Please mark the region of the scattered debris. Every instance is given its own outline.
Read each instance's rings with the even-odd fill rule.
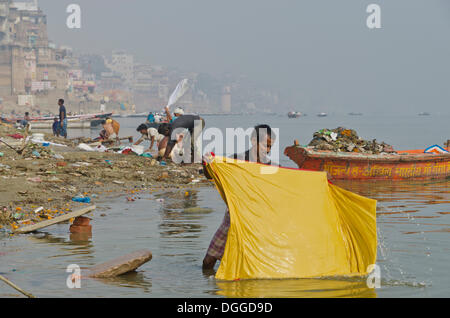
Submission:
[[[340,127],[331,130],[327,129],[323,129],[313,134],[313,139],[308,146],[312,147],[316,150],[325,150],[337,152],[354,152],[370,154],[391,153],[395,152],[392,146],[385,143],[378,143],[375,139],[371,141],[365,140],[358,136],[355,130]]]

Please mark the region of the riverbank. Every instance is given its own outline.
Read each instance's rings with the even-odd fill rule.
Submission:
[[[72,211],[87,203],[72,202],[72,198],[79,197],[89,198],[92,204],[106,195],[115,193],[126,196],[130,201],[139,191],[155,191],[165,188],[178,188],[188,185],[196,187],[211,183],[200,173],[201,165],[197,164],[180,166],[170,163],[166,166],[161,166],[155,159],[142,157],[132,154],[128,155],[106,152],[86,152],[77,150],[70,141],[46,135],[45,139],[58,144],[67,144],[67,147],[51,146],[47,147],[31,144],[20,154],[2,144],[0,150],[3,155],[0,159],[0,227],[7,231],[55,217]],[[0,135],[4,141],[14,143],[14,139],[4,136],[24,133],[9,126],[1,125],[0,130]]]

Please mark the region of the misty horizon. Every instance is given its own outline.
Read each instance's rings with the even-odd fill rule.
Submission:
[[[340,113],[354,112],[373,113],[383,112],[415,114],[421,112],[449,114],[450,93],[448,86],[450,43],[447,36],[450,30],[450,4],[443,1],[368,1],[349,2],[323,1],[277,1],[255,0],[222,2],[199,0],[190,2],[180,1],[158,1],[76,0],[82,10],[82,27],[78,30],[66,28],[66,8],[72,1],[39,0],[39,6],[47,16],[49,38],[58,45],[68,45],[78,52],[110,55],[112,50],[121,49],[133,54],[138,62],[175,67],[185,70],[215,75],[229,73],[236,76],[243,75],[263,86],[280,92],[285,101],[285,110],[296,110],[313,113],[322,111]],[[382,28],[371,30],[366,27],[366,8],[369,3],[378,3],[381,8]]]

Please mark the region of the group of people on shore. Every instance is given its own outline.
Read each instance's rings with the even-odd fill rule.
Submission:
[[[177,108],[172,116],[166,107],[167,121],[163,123],[156,123],[150,115],[146,123],[142,124],[137,127],[137,131],[141,133],[141,137],[134,145],[138,145],[145,141],[149,141],[150,145],[147,151],[150,152],[156,143],[158,150],[158,158],[166,160],[171,156],[175,146],[183,142],[184,136],[173,132],[180,128],[188,131],[192,137],[196,121],[202,121],[201,129],[203,130],[205,126],[205,121],[199,115],[184,115],[181,109]],[[266,164],[271,164],[269,157],[272,147],[277,137],[269,125],[264,124],[255,126],[251,136],[251,148],[242,154],[234,154],[231,158]],[[211,270],[215,265],[222,258],[226,244],[228,232],[230,225],[230,216],[227,208],[222,222],[212,239],[205,255],[202,266],[204,270]],[[205,175],[208,179],[212,179],[212,176],[208,175],[207,170],[204,169]],[[208,161],[208,156],[204,156],[204,164]],[[195,140],[191,139],[191,147],[193,147]]]
[[[182,152],[184,148],[190,144],[191,152],[191,162],[193,162],[194,154],[194,145],[197,140],[194,136],[194,131],[196,123],[201,123],[200,128],[202,131],[206,125],[204,119],[197,115],[189,114],[184,114],[184,111],[180,108],[176,108],[172,114],[167,106],[165,109],[166,116],[166,120],[157,122],[157,121],[151,112],[149,115],[146,122],[138,126],[136,130],[141,134],[141,136],[134,145],[139,145],[146,140],[150,142],[150,145],[146,152],[151,152],[155,144],[158,151],[158,160],[170,160],[173,156],[174,151]]]
[[[149,147],[144,152],[151,153],[156,145],[158,161],[166,161],[171,160],[176,152],[180,152],[190,147],[191,155],[189,163],[194,162],[195,148],[195,144],[201,136],[201,132],[205,127],[205,120],[198,115],[190,114],[184,114],[183,109],[177,108],[171,113],[167,106],[165,109],[165,119],[159,114],[150,113],[146,122],[139,125],[136,130],[142,135],[133,145],[139,145],[145,141],[149,141]],[[269,157],[272,146],[277,137],[269,125],[259,125],[254,127],[251,137],[251,148],[242,154],[234,154],[231,158],[266,164],[271,164]],[[203,261],[203,269],[208,270],[212,269],[218,260],[222,258],[226,244],[228,232],[230,225],[230,216],[227,208],[221,225],[214,235],[210,243]],[[103,130],[100,132],[100,136],[97,140],[109,140],[119,142],[119,138],[120,124],[112,118],[107,118],[102,121]],[[56,136],[62,136],[67,138],[67,114],[63,98],[58,101],[59,109],[59,117],[54,117],[53,132]],[[202,157],[204,165],[212,158],[206,155]],[[30,121],[28,112],[25,116],[23,124],[25,125]],[[212,179],[212,176],[208,175],[207,170],[204,169],[205,175],[208,179]],[[195,135],[194,133],[195,128],[200,129]]]

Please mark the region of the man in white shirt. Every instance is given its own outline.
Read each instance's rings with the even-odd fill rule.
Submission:
[[[137,129],[137,131],[141,133],[141,138],[133,145],[138,145],[142,143],[142,142],[146,140],[150,141],[150,147],[144,152],[151,152],[152,148],[155,143],[156,142],[158,149],[160,141],[164,138],[164,135],[159,134],[158,131],[158,127],[159,125],[155,123],[151,123],[149,124],[141,124]]]

